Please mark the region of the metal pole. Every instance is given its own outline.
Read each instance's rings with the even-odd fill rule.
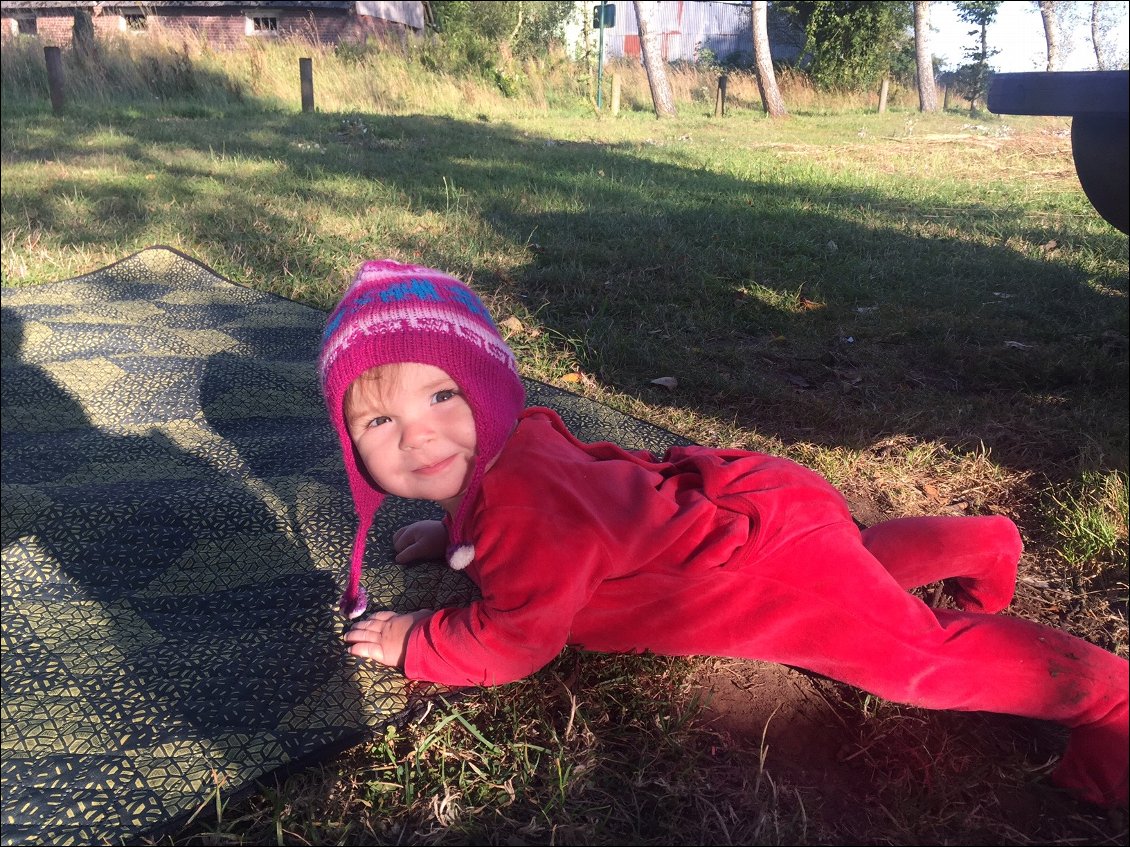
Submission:
[[[64,90],[64,74],[60,48],[56,46],[45,46],[44,50],[47,72],[50,98],[54,114],[58,115],[62,114],[65,101]]]
[[[312,58],[299,58],[302,112],[315,112],[312,66]]]
[[[600,7],[599,34],[598,71],[597,105],[598,111],[602,109],[602,86],[603,64],[603,39],[605,16],[605,0],[601,0]]]

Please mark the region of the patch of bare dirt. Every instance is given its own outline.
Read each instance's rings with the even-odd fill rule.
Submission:
[[[825,812],[839,818],[858,805],[865,782],[851,760],[852,732],[812,676],[786,666],[736,660],[717,660],[710,663],[712,672],[700,679],[704,705],[703,717],[712,727],[748,750],[757,751],[769,773],[799,788],[819,787]]]
[[[933,712],[885,703],[832,680],[781,665],[740,660],[704,659],[694,678],[703,704],[701,720],[730,743],[757,756],[772,779],[797,791],[812,814],[816,843],[995,844],[1126,844],[1128,819],[1125,810],[1106,811],[1076,802],[1047,781],[1066,740],[1066,730],[1049,723],[984,713]],[[1046,595],[1023,582],[1010,612],[1055,625]],[[853,513],[866,525],[887,518],[876,504],[850,497]],[[930,603],[942,595],[930,586],[921,595]]]
[[[705,705],[700,718],[732,744],[761,756],[765,772],[779,785],[797,791],[810,815],[815,844],[1126,844],[1126,812],[1100,810],[1072,800],[1046,781],[1067,735],[1054,726],[1007,716],[927,712],[882,704],[873,715],[862,714],[847,687],[782,665],[721,659],[706,663],[699,681]]]

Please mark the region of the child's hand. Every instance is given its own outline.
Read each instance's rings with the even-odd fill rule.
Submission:
[[[398,529],[393,536],[393,545],[396,552],[395,561],[401,563],[429,559],[442,559],[446,551],[448,536],[446,528],[440,520],[422,520]]]
[[[433,614],[432,610],[419,610],[411,613],[399,614],[389,611],[379,611],[372,616],[354,625],[344,636],[349,652],[355,656],[372,659],[387,666],[403,668],[408,636],[417,622],[427,619]]]

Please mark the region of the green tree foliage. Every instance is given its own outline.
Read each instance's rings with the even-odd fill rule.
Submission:
[[[779,11],[795,16],[799,25],[807,34],[804,65],[815,85],[827,90],[855,91],[873,88],[887,74],[913,77],[912,5],[908,2],[845,2],[841,0],[817,0],[813,2],[784,2],[776,4]]]
[[[992,71],[988,60],[1000,51],[988,47],[987,30],[989,25],[995,18],[1001,4],[1000,0],[967,0],[963,2],[955,2],[955,7],[961,20],[973,26],[967,34],[976,41],[965,50],[965,57],[970,61],[956,71],[955,79],[963,95],[969,100],[971,112],[974,111],[976,102],[983,99],[987,93]]]
[[[473,72],[493,81],[503,93],[513,97],[520,90],[522,74],[518,63],[525,59],[545,56],[550,45],[561,37],[564,23],[573,15],[578,14],[578,6],[567,0],[500,2],[493,0],[433,0],[425,4],[426,19],[434,37],[420,56],[426,64],[435,69],[459,74]]]
[[[432,25],[447,47],[455,51],[470,64],[480,66],[491,59],[497,60],[500,48],[516,58],[544,55],[549,44],[561,37],[563,24],[578,11],[575,4],[566,0],[549,0],[545,2],[499,2],[495,0],[433,0],[428,4]]]

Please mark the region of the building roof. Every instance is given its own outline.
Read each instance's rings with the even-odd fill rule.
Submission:
[[[0,7],[3,11],[60,10],[87,7],[92,8],[98,6],[105,8],[130,7],[144,7],[149,8],[165,6],[170,7],[239,7],[298,8],[329,7],[337,9],[351,9],[355,4],[349,0],[345,2],[335,2],[331,0],[319,0],[319,2],[297,2],[293,0],[233,0],[214,2],[207,0],[183,0],[183,2],[140,2],[128,2],[110,3],[93,0],[77,0],[73,2],[52,2],[46,0],[0,0]]]

